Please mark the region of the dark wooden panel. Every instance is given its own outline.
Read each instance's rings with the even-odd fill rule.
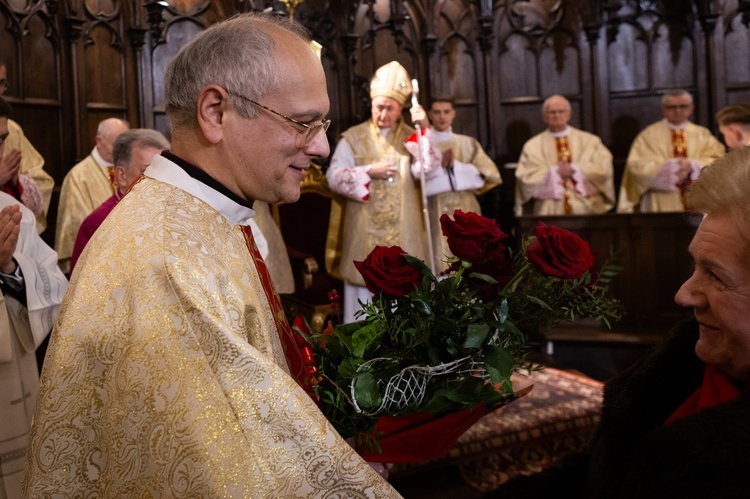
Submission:
[[[609,73],[609,88],[611,92],[646,90],[649,86],[649,72],[647,63],[648,59],[648,45],[647,34],[641,26],[633,23],[625,23],[619,26],[616,36],[607,46]]]
[[[85,90],[84,99],[87,103],[107,104],[121,106],[125,105],[124,53],[119,37],[107,24],[97,24],[89,34],[91,43],[86,43],[84,51],[85,60],[84,81],[82,82]]]

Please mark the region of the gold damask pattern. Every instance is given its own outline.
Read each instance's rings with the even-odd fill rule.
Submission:
[[[363,260],[376,245],[388,246],[397,245],[409,253],[420,258],[426,258],[426,235],[421,217],[420,194],[417,184],[411,176],[409,155],[403,144],[415,130],[399,119],[384,140],[378,128],[369,120],[347,130],[342,134],[352,148],[356,166],[371,164],[386,157],[398,163],[398,173],[392,181],[372,179],[369,186],[369,200],[365,202],[347,200],[345,206],[342,252],[340,267],[341,274],[348,283],[364,286],[364,281],[352,262],[356,260]]]
[[[146,178],[134,187],[96,233],[81,258],[58,317],[45,364],[27,463],[26,490],[30,497],[289,497],[362,498],[399,497],[338,435],[312,401],[289,376],[273,318],[241,230],[203,202],[177,188]]]

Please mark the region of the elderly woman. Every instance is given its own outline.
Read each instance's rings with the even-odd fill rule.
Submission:
[[[695,319],[680,326],[660,345],[633,367],[606,384],[600,426],[591,441],[587,452],[566,458],[540,474],[512,480],[487,496],[502,499],[547,497],[562,498],[750,498],[750,375],[750,201],[750,147],[734,150],[705,169],[687,193],[687,201],[694,210],[706,214],[689,247],[696,264],[692,276],[682,285],[675,298],[678,304],[693,308]]]

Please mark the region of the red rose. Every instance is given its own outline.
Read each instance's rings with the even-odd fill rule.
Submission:
[[[539,272],[546,275],[568,279],[580,278],[593,266],[595,258],[591,251],[588,243],[572,232],[556,227],[548,226],[540,221],[535,229],[536,239],[531,242],[526,249],[526,256],[533,267]]]
[[[453,221],[446,213],[441,216],[440,221],[443,234],[446,236],[448,245],[451,251],[456,257],[477,264],[495,258],[499,254],[504,252],[505,248],[501,243],[508,236],[501,231],[498,225],[494,220],[483,217],[472,212],[465,213],[461,210],[455,210]]]
[[[355,266],[362,276],[369,291],[375,294],[381,293],[390,298],[398,298],[415,289],[421,281],[421,275],[418,269],[408,264],[404,256],[406,252],[398,246],[385,247],[381,246],[376,246],[364,261],[354,261]]]

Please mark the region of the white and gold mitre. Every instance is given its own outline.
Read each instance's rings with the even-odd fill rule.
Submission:
[[[393,99],[403,106],[412,93],[412,87],[410,78],[405,68],[395,61],[392,61],[378,68],[372,79],[370,86],[370,99],[381,96],[388,97]]]

